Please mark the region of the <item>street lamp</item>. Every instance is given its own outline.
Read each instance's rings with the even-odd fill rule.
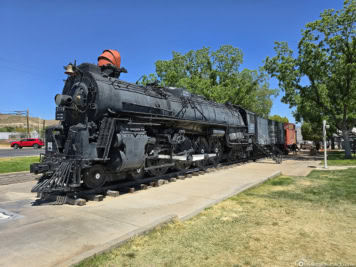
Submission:
[[[330,127],[330,126],[326,124],[326,120],[323,120],[323,130],[324,146],[324,168],[326,169],[328,168],[327,163],[327,152],[326,137],[326,129],[329,129]]]

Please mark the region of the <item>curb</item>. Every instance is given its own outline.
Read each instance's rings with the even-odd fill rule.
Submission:
[[[89,258],[109,251],[115,248],[119,247],[123,245],[129,241],[134,237],[142,235],[147,233],[162,225],[167,224],[175,220],[179,219],[180,221],[184,221],[189,219],[200,213],[201,211],[237,194],[249,189],[253,188],[265,182],[266,181],[281,175],[281,171],[278,171],[273,174],[257,182],[253,183],[249,183],[241,188],[235,190],[229,194],[208,204],[181,218],[176,215],[168,215],[144,227],[141,227],[126,234],[116,239],[110,241],[104,244],[83,253],[70,259],[55,265],[58,266],[74,266],[85,260]]]
[[[342,165],[338,166],[328,166],[328,168],[326,169],[322,166],[318,166],[315,168],[313,169],[316,170],[323,170],[327,171],[328,170],[332,171],[339,170],[343,170],[351,168],[356,168],[356,166],[354,165],[346,166],[348,165],[343,166]]]

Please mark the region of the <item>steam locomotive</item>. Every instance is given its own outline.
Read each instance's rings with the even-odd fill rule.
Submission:
[[[32,192],[74,192],[87,188],[91,189],[101,187],[106,183],[126,179],[140,180],[144,175],[159,176],[171,169],[184,170],[194,167],[203,168],[209,165],[216,165],[223,161],[231,161],[250,157],[266,151],[266,147],[276,147],[268,140],[263,144],[260,139],[270,139],[258,133],[258,129],[262,129],[257,122],[259,118],[253,113],[235,105],[215,103],[181,88],[163,87],[154,82],[145,86],[119,80],[120,73],[128,72],[120,66],[121,60],[120,54],[115,50],[105,50],[99,58],[97,65],[85,63],[78,66],[70,64],[65,68],[68,75],[62,94],[55,95],[56,109],[56,119],[61,121],[59,125],[48,127],[45,133],[46,151],[40,162],[31,165],[30,172],[43,175],[32,189]],[[285,144],[284,137],[278,140],[274,137],[276,145],[279,141],[282,149]],[[279,154],[272,150],[272,154]]]

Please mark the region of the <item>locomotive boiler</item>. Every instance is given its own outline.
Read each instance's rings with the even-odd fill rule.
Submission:
[[[62,93],[55,96],[56,108],[56,119],[60,121],[59,125],[48,127],[45,134],[46,149],[40,163],[31,164],[31,172],[43,175],[33,188],[32,192],[70,192],[82,190],[86,188],[98,188],[108,182],[125,179],[140,179],[145,175],[155,176],[164,174],[171,169],[184,170],[194,166],[202,168],[208,165],[215,165],[223,161],[248,157],[252,152],[253,133],[248,132],[247,122],[242,116],[237,106],[212,102],[199,95],[195,95],[183,88],[163,87],[155,82],[144,86],[118,79],[126,70],[120,66],[120,54],[114,50],[105,50],[98,60],[98,65],[84,63],[77,66],[70,63],[66,68],[67,77]]]

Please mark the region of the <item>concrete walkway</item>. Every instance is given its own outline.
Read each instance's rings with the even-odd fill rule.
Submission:
[[[0,174],[0,186],[5,185],[13,184],[17,183],[21,183],[30,181],[34,181],[35,179],[40,177],[39,175],[35,175],[28,172],[30,171],[24,171],[22,172],[18,172],[6,173]]]
[[[175,218],[182,220],[188,219],[207,207],[279,174],[296,175],[307,175],[320,161],[309,161],[287,160],[282,164],[276,164],[269,161],[248,164],[183,180],[175,182],[159,187],[120,196],[116,198],[107,197],[101,202],[90,202],[82,207],[65,205],[61,206],[31,206],[36,196],[29,191],[35,182],[30,182],[0,186],[0,266],[66,266],[76,263],[85,258],[118,245],[131,237],[144,232],[163,222],[167,222]]]

